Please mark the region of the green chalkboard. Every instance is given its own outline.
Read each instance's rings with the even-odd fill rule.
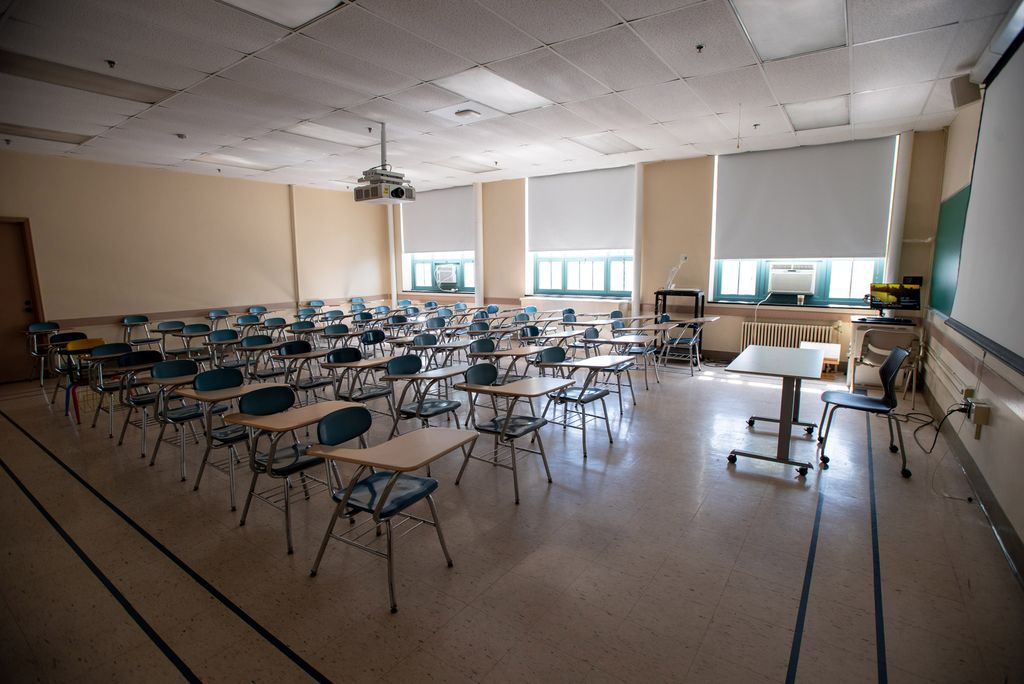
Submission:
[[[957,283],[960,257],[971,185],[968,185],[941,203],[935,246],[932,274],[930,305],[948,316],[951,314]]]

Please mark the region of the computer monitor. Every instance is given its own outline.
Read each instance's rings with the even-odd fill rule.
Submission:
[[[919,310],[921,301],[920,293],[922,287],[918,284],[880,283],[871,283],[869,292],[870,306],[881,311],[888,310]]]

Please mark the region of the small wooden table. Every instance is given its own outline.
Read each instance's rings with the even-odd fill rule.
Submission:
[[[776,456],[769,456],[735,449],[730,452],[728,459],[730,463],[735,463],[738,456],[778,462],[797,466],[799,475],[805,475],[809,469],[813,469],[813,463],[791,460],[790,453],[792,424],[804,426],[807,434],[813,434],[816,423],[799,422],[800,385],[802,379],[820,379],[824,354],[821,349],[805,349],[750,345],[724,370],[730,372],[783,378],[779,418],[752,416],[747,421],[748,426],[753,426],[757,420],[779,423],[779,427]]]

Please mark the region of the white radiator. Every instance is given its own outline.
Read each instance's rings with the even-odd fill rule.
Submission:
[[[801,341],[835,343],[835,331],[832,325],[827,323],[804,324],[786,323],[743,322],[741,336],[741,349],[745,349],[749,345],[754,344],[797,348]]]

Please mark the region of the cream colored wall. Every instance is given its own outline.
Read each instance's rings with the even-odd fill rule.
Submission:
[[[344,301],[353,296],[376,295],[390,292],[386,206],[354,202],[352,193],[296,186],[292,188],[294,209],[299,301],[318,299]]]
[[[925,277],[921,301],[930,302],[930,285],[935,236],[937,228],[946,152],[947,136],[945,131],[915,132],[902,247],[900,258],[899,275],[919,275]]]
[[[981,114],[981,100],[959,108],[953,122],[948,129],[948,136],[944,167],[941,199],[945,200],[970,183]]]
[[[484,294],[486,301],[519,301],[525,292],[525,282],[526,238],[525,234],[526,210],[526,179],[483,183]]]
[[[43,304],[48,319],[65,319],[293,300],[292,254],[287,186],[44,156],[4,153],[0,154],[0,215],[30,218]]]

